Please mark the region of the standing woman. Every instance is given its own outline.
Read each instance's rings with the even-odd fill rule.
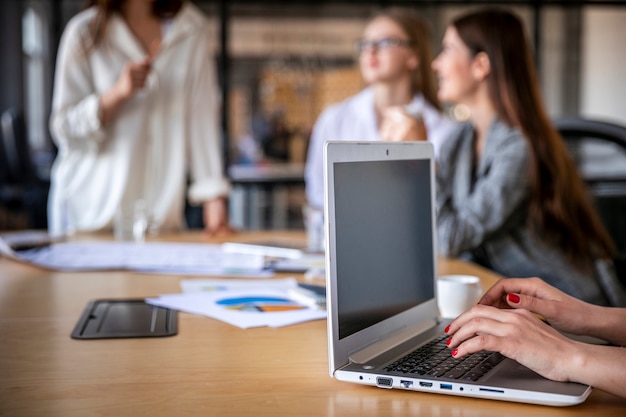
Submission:
[[[150,226],[152,230],[176,230],[185,227],[183,213],[188,174],[191,180],[188,190],[189,202],[203,205],[206,230],[212,234],[228,230],[226,201],[230,186],[223,174],[220,139],[217,121],[218,109],[213,57],[209,46],[210,34],[208,21],[197,7],[183,0],[90,0],[86,9],[71,19],[62,36],[58,55],[51,121],[51,131],[59,152],[53,167],[49,214],[50,232],[60,234],[68,221],[75,230],[93,231],[111,228],[117,208],[140,200],[145,202]]]
[[[610,269],[610,261],[614,250],[612,242],[593,209],[583,184],[563,142],[551,124],[543,106],[531,57],[521,21],[510,12],[498,10],[484,10],[457,18],[447,29],[443,41],[443,50],[432,64],[440,80],[438,95],[441,100],[466,106],[470,119],[442,146],[437,171],[437,223],[440,255],[454,257],[463,255],[507,277],[540,277],[552,285],[571,295],[591,303],[603,305],[625,305],[624,292]]]
[[[326,141],[332,140],[367,141],[396,140],[400,137],[410,140],[430,140],[434,145],[436,154],[444,139],[455,125],[441,113],[441,107],[437,98],[435,78],[430,66],[432,60],[431,41],[427,25],[417,13],[409,9],[391,8],[377,13],[367,24],[362,38],[357,43],[361,75],[367,87],[358,94],[325,109],[314,125],[308,152],[305,176],[308,204],[317,208],[323,208],[323,146]],[[412,118],[406,129],[389,129],[390,120],[408,118],[407,112],[419,114],[419,122]]]

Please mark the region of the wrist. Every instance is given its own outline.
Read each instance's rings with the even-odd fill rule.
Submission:
[[[127,98],[123,92],[119,88],[114,86],[114,87],[100,96],[99,102],[100,112],[99,116],[102,125],[106,125],[113,116],[116,111]]]
[[[122,85],[120,83],[116,83],[106,94],[108,97],[111,103],[116,105],[120,104],[126,100],[130,97],[130,91]]]
[[[563,370],[565,379],[570,382],[589,383],[589,373],[594,371],[594,354],[590,348],[592,345],[581,342],[573,342],[573,351],[568,355],[560,355],[565,361],[564,365],[561,369]]]

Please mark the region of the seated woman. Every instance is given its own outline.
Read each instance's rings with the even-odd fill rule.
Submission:
[[[573,298],[554,288],[537,278],[501,280],[486,293],[477,306],[460,316],[449,325],[446,331],[451,337],[447,342],[453,356],[459,358],[467,354],[483,350],[496,351],[515,360],[547,378],[559,381],[584,383],[626,399],[626,350],[621,347],[626,345],[626,309],[595,306]],[[583,343],[566,338],[558,330],[572,334],[592,336],[614,344],[610,346]],[[550,325],[544,323],[533,314],[540,314]]]
[[[483,10],[459,17],[446,29],[441,52],[432,65],[439,78],[438,99],[464,106],[469,118],[443,145],[439,156],[437,174],[437,224],[440,255],[454,257],[467,257],[507,277],[523,277],[540,276],[550,284],[577,298],[600,305],[626,305],[626,296],[610,267],[614,246],[591,204],[585,188],[562,140],[551,124],[542,103],[532,59],[521,21],[512,13],[500,10]]]
[[[402,137],[408,140],[428,140],[434,145],[436,156],[442,143],[456,125],[441,112],[441,107],[437,98],[435,77],[430,65],[432,58],[430,35],[426,24],[417,13],[405,8],[390,8],[378,12],[365,27],[363,38],[357,42],[361,75],[367,87],[357,94],[329,107],[322,112],[314,126],[308,151],[305,176],[308,205],[323,209],[324,201],[323,172],[323,146],[326,141],[365,141],[398,140]],[[398,127],[392,120],[408,118],[414,123]]]

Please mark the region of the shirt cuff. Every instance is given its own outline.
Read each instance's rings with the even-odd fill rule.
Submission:
[[[220,197],[228,196],[230,189],[230,184],[228,180],[224,178],[219,178],[217,179],[211,179],[199,181],[192,184],[189,189],[188,196],[190,203],[195,204],[199,204]]]

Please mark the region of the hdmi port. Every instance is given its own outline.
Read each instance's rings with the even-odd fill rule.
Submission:
[[[422,387],[432,387],[433,383],[431,382],[419,382],[419,385]]]

